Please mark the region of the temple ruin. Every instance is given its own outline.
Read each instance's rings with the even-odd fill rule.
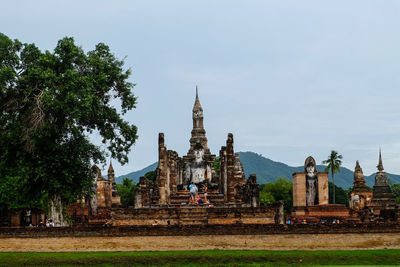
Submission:
[[[372,189],[366,185],[364,178],[363,172],[358,161],[356,161],[356,166],[355,166],[353,187],[349,195],[349,207],[352,209],[357,210],[361,210],[368,206],[370,206],[372,201]]]
[[[398,205],[388,183],[387,176],[383,168],[382,157],[380,151],[379,156],[378,171],[375,177],[375,184],[373,190],[366,185],[362,169],[358,161],[355,166],[353,187],[349,194],[349,208],[342,204],[328,204],[329,189],[328,184],[328,173],[324,172],[317,172],[315,160],[311,157],[307,158],[304,165],[304,172],[297,172],[293,174],[293,208],[291,216],[301,221],[302,220],[318,222],[322,220],[339,219],[343,221],[363,222],[384,221],[396,221],[400,220],[400,210]]]
[[[208,186],[207,196],[210,202],[214,205],[224,205],[247,206],[255,207],[259,206],[259,190],[255,175],[251,175],[246,183],[244,171],[238,154],[234,152],[234,143],[233,134],[229,133],[227,138],[226,145],[221,147],[219,155],[219,167],[215,168],[217,155],[211,154],[208,144],[203,122],[204,118],[203,110],[198,95],[198,91],[196,87],[196,96],[194,106],[192,112],[193,128],[191,132],[190,145],[187,155],[180,157],[177,152],[166,149],[164,133],[159,133],[158,142],[158,161],[157,174],[155,182],[148,181],[145,177],[140,177],[139,188],[136,194],[136,200],[135,207],[139,208],[170,205],[187,205],[189,197],[188,186],[192,183],[196,184],[199,189],[199,195],[203,198],[204,192],[203,193],[204,183]]]
[[[97,194],[90,198],[92,209],[96,211],[97,207],[117,207],[121,205],[120,198],[116,186],[114,170],[112,165],[110,161],[107,179],[103,177],[99,168],[95,164],[91,170],[95,173],[94,190]]]
[[[297,172],[293,174],[293,207],[302,207],[328,204],[328,172],[318,172],[316,163],[313,157],[309,156],[305,161],[304,168],[304,172]]]
[[[381,151],[380,150],[379,156],[379,160],[377,168],[378,170],[375,177],[375,182],[373,187],[372,206],[380,206],[387,207],[391,206],[396,205],[396,201],[394,196],[389,185],[386,173],[383,167]]]
[[[304,168],[304,172],[299,172],[293,173],[293,207],[291,215],[294,218],[301,221],[304,220],[309,222],[313,221],[318,222],[322,219],[333,218],[348,219],[352,218],[351,210],[342,204],[329,204],[329,197],[328,176],[328,172],[318,172],[316,163],[313,157],[309,156],[305,161]]]

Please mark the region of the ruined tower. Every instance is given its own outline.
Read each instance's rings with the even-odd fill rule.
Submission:
[[[228,204],[239,205],[249,207],[259,207],[259,187],[256,180],[256,176],[253,175],[246,181],[243,167],[240,161],[238,153],[234,153],[233,142],[233,135],[230,133],[226,142],[226,146],[222,147],[220,153],[219,176],[214,169],[214,163],[216,156],[210,153],[207,142],[206,133],[204,125],[204,117],[203,110],[199,98],[197,86],[195,100],[192,112],[193,128],[191,132],[190,147],[186,156],[180,158],[177,152],[168,149],[165,145],[164,134],[159,132],[158,143],[158,163],[155,182],[148,181],[145,177],[141,177],[136,197],[135,208],[169,205],[186,205],[188,202],[188,187],[192,182],[197,184],[201,197],[205,197],[204,188],[207,183],[207,200],[214,204]]]
[[[386,173],[384,170],[382,160],[381,151],[379,151],[379,160],[377,168],[378,168],[378,172],[376,174],[375,179],[375,183],[373,189],[373,196],[372,205],[375,206],[382,206],[395,205],[396,201],[388,183],[388,181]]]
[[[203,122],[204,118],[203,109],[200,103],[197,85],[196,88],[196,94],[195,101],[192,112],[193,128],[191,132],[190,147],[187,155],[183,157],[183,159],[185,166],[183,184],[190,184],[191,182],[200,183],[206,180],[210,181],[215,173],[213,168],[213,164],[216,156],[211,154],[208,147],[206,133]]]
[[[115,183],[115,179],[114,170],[111,162],[110,160],[110,164],[108,170],[108,179],[111,183]]]
[[[210,154],[210,151],[208,147],[206,133],[203,122],[204,118],[203,109],[200,103],[198,93],[198,88],[196,85],[196,96],[195,101],[192,112],[193,126],[193,128],[191,132],[190,144],[190,148],[188,152],[188,155],[193,154],[194,149],[196,145],[196,144],[200,143],[204,150],[205,154]]]
[[[367,186],[365,181],[364,178],[363,172],[358,161],[356,161],[356,165],[354,173],[354,183],[353,181],[354,186],[349,195],[349,207],[355,210],[359,210],[365,208],[363,207],[368,206],[371,204],[372,198],[372,189]]]
[[[111,161],[108,169],[108,180],[111,186],[111,194],[112,198],[111,202],[113,207],[116,207],[121,205],[120,198],[120,196],[117,190],[117,184],[116,186],[114,171]]]

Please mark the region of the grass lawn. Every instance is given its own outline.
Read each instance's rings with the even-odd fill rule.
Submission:
[[[149,266],[154,265],[158,266],[162,265],[173,266],[232,266],[259,266],[318,265],[391,265],[396,266],[400,265],[400,250],[363,250],[341,251],[245,251],[223,250],[213,250],[209,251],[179,251],[157,252],[0,252],[0,266],[72,266],[76,265],[93,266],[131,266],[144,265]]]

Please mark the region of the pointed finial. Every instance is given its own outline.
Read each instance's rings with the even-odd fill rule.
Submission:
[[[380,172],[384,170],[382,160],[381,151],[381,147],[379,150],[379,162],[377,167]]]
[[[356,169],[360,168],[359,161],[357,159],[356,164]]]
[[[198,87],[196,84],[196,94],[195,103],[193,109],[193,111],[198,110],[202,110],[202,108],[199,100],[198,91]]]
[[[109,172],[110,171],[112,170],[113,172],[113,168],[111,159],[110,158]]]

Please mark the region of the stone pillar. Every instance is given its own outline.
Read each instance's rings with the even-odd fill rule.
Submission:
[[[329,204],[329,196],[328,177],[328,172],[318,172],[318,196],[319,205],[324,205]]]
[[[279,201],[279,206],[277,210],[277,223],[280,224],[285,224],[284,215],[284,201],[280,200],[282,201]]]
[[[236,185],[244,185],[246,182],[244,173],[242,165],[239,158],[239,154],[237,153],[235,153],[234,164],[234,173],[235,181]]]
[[[121,205],[120,198],[120,196],[117,190],[117,186],[115,180],[114,170],[111,161],[110,164],[108,171],[108,180],[111,185],[112,189],[111,194],[111,203],[112,207],[117,207]]]
[[[178,171],[179,175],[178,180],[178,184],[183,184],[183,163],[181,159],[179,159]]]
[[[105,193],[106,207],[111,208],[112,206],[112,185],[109,181],[105,181]]]
[[[248,198],[249,198],[251,206],[252,207],[257,207],[260,205],[259,200],[259,186],[257,183],[257,179],[256,174],[250,174],[246,184],[247,187],[246,194],[250,194],[249,195],[248,197],[244,196],[246,200]]]
[[[226,147],[224,146],[222,146],[220,152],[220,188],[221,192],[220,193],[224,194],[224,201],[227,202],[227,176],[226,157]]]
[[[233,135],[229,132],[226,147],[226,155],[227,181],[227,201],[231,203],[236,201],[235,200],[235,191],[234,170],[234,162]]]
[[[166,204],[167,201],[166,196],[166,189],[167,169],[167,153],[166,148],[164,144],[164,135],[163,133],[159,133],[159,157],[156,182],[159,188],[159,204]]]
[[[302,172],[295,172],[297,173],[293,173],[293,207],[299,207],[306,206],[306,173]]]
[[[97,183],[97,193],[98,207],[111,207],[111,191],[109,186],[109,182],[106,180],[98,180]]]
[[[137,199],[138,203],[135,203],[135,206],[142,207],[150,205],[149,197],[148,192],[149,194],[149,191],[147,187],[147,180],[144,176],[140,177],[139,186],[138,191],[140,192],[139,196],[141,197]]]

